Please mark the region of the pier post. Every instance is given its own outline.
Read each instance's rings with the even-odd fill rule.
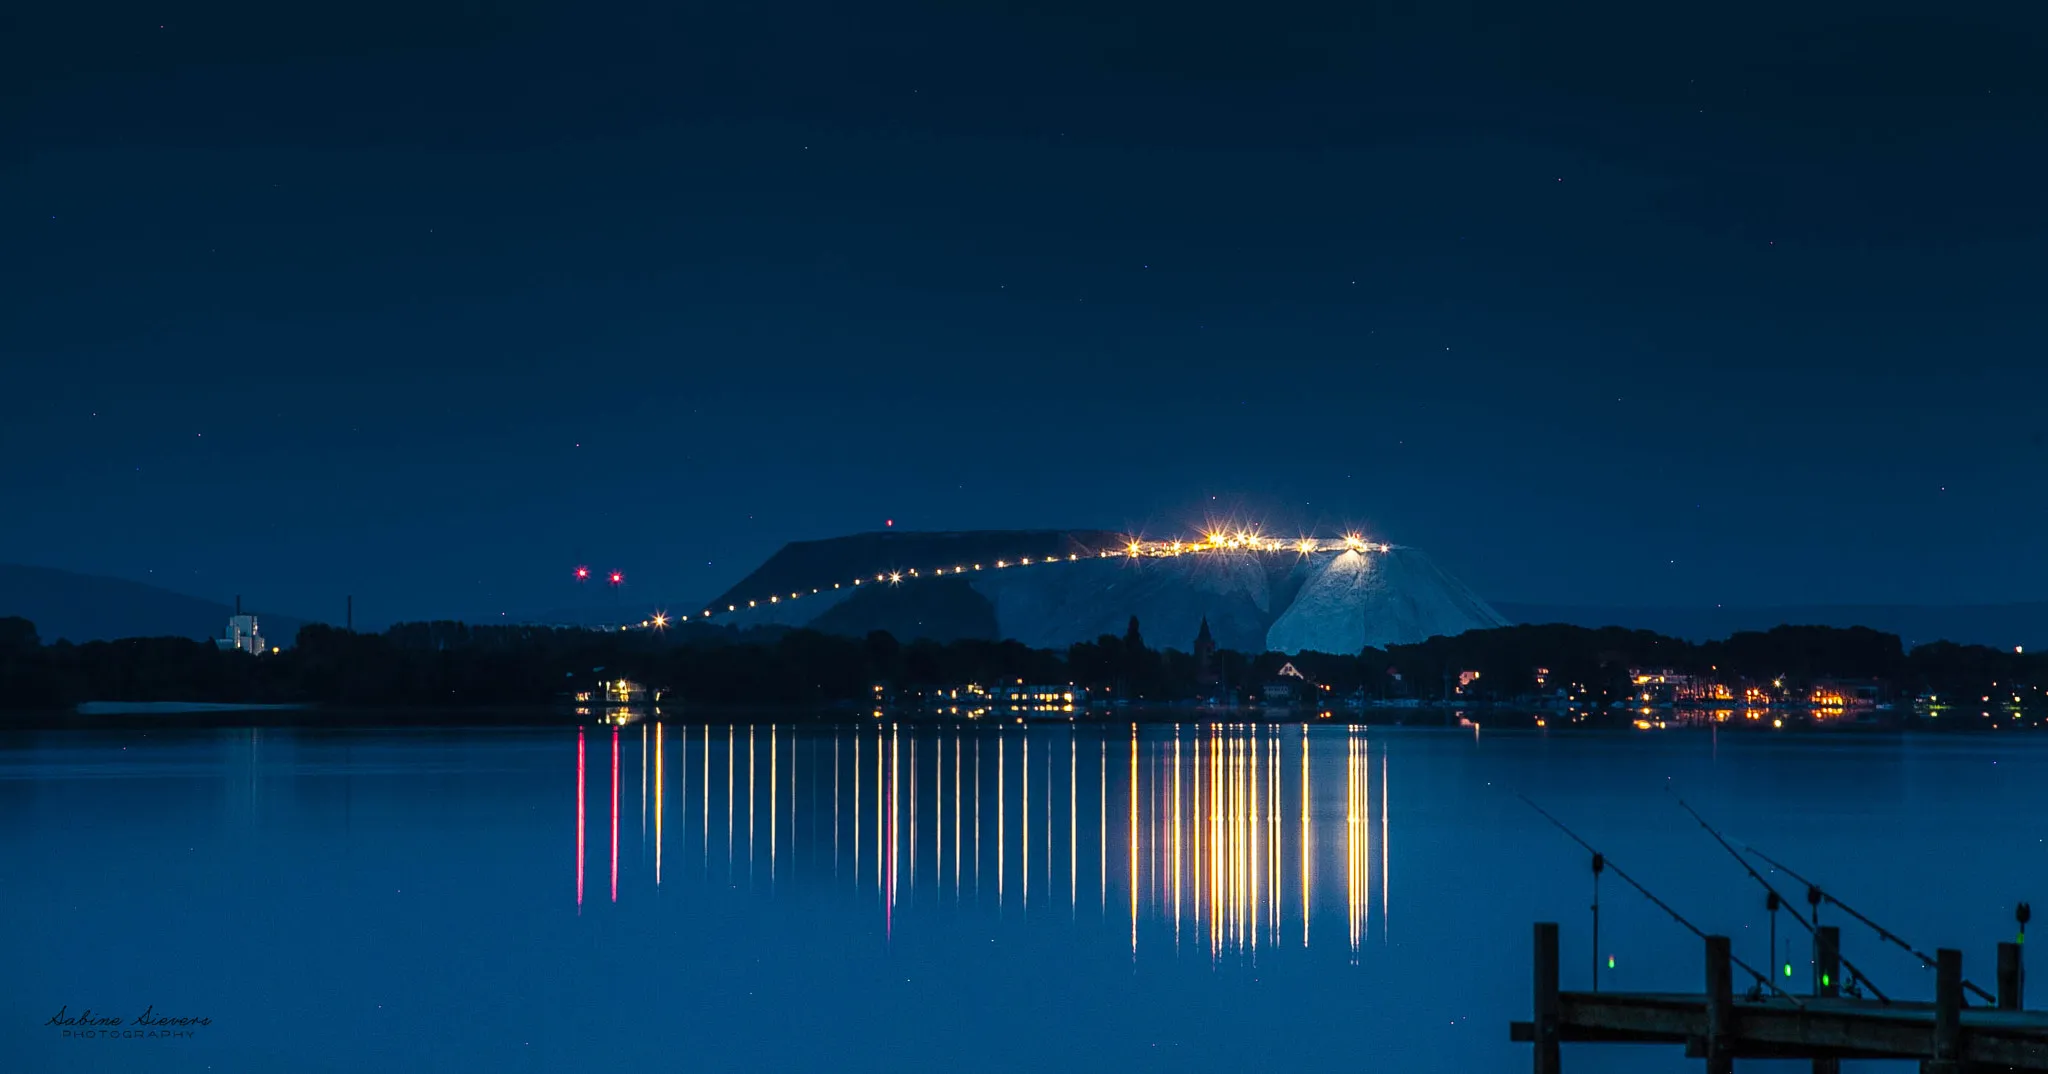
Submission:
[[[1707,1028],[1706,1051],[1708,1074],[1732,1074],[1733,1064],[1730,1043],[1733,1033],[1733,997],[1730,944],[1728,936],[1710,936],[1705,937],[1705,989],[1707,1012]]]
[[[1561,1074],[1561,1058],[1559,1040],[1560,1004],[1559,1000],[1558,925],[1552,922],[1539,922],[1534,925],[1533,1032],[1534,1053],[1533,1074]]]
[[[1997,947],[1997,1008],[2004,1010],[2020,1010],[2024,1007],[2023,992],[2024,977],[2021,957],[2023,949],[2015,942],[2000,942]]]
[[[1936,951],[1936,993],[1934,1030],[1932,1048],[1936,1069],[1951,1070],[1960,1055],[1960,1014],[1963,1000],[1962,991],[1961,953],[1958,949],[1941,948]]]
[[[1817,926],[1813,934],[1814,957],[1813,994],[1817,997],[1832,997],[1840,994],[1840,949],[1839,928],[1835,926]],[[1816,1058],[1811,1061],[1811,1074],[1840,1074],[1840,1060],[1833,1058]]]

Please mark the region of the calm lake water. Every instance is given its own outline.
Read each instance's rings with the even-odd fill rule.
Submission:
[[[1036,727],[710,725],[672,720],[614,728],[16,733],[0,737],[0,911],[9,926],[0,947],[0,1067],[29,1071],[219,1071],[904,1070],[1524,1070],[1531,1059],[1506,1026],[1529,1013],[1531,921],[1560,921],[1567,989],[1590,983],[1588,856],[1515,796],[1529,794],[1705,930],[1732,935],[1738,959],[1806,983],[1805,934],[1782,915],[1773,954],[1762,892],[1675,803],[1667,784],[1723,829],[1815,879],[1922,948],[1961,946],[1968,977],[1990,986],[1994,943],[2012,937],[2014,901],[2048,896],[2048,739],[1665,733],[1616,735],[1370,730],[1328,725]],[[1697,990],[1701,943],[1609,873],[1601,886],[1603,987]],[[131,1018],[153,1005],[156,1015],[209,1017],[190,1039],[67,1039],[45,1022],[61,1008]],[[1834,912],[1849,956],[1891,995],[1931,998],[1933,973]],[[1678,1049],[1566,1047],[1569,1071],[1689,1071]]]

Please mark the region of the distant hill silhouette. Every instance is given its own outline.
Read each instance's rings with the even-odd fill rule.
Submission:
[[[26,565],[0,564],[0,616],[18,616],[32,620],[45,644],[62,639],[76,643],[125,637],[172,636],[199,639],[217,638],[222,635],[233,606],[129,580]],[[276,614],[245,602],[245,610],[259,616],[259,624],[270,645],[290,646],[305,620]]]
[[[1767,630],[1778,625],[1862,626],[1898,635],[1907,647],[1940,640],[2010,649],[2017,644],[2031,651],[2048,648],[2048,602],[1941,606],[1889,605],[1804,605],[1707,608],[1659,607],[1601,607],[1494,602],[1493,607],[1512,622],[1532,624],[1562,623],[1587,627],[1622,626],[1697,641],[1725,638],[1736,632]]]

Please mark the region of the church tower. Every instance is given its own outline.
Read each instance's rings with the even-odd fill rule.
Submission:
[[[1213,695],[1220,684],[1216,655],[1217,648],[1205,615],[1201,621],[1192,651],[1197,663],[1197,682],[1199,690],[1206,695]]]

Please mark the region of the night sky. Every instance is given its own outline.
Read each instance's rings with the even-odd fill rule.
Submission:
[[[785,541],[877,529],[1102,526],[1166,535],[1224,516],[1418,545],[1490,599],[1578,604],[1966,603],[2047,598],[2048,11],[2034,4],[1681,5],[1375,4],[883,3],[35,6],[0,19],[0,560],[111,574],[287,614],[336,620],[351,593],[361,620],[519,615],[610,599],[571,581],[574,565],[627,573],[627,603],[690,605],[730,585]]]

